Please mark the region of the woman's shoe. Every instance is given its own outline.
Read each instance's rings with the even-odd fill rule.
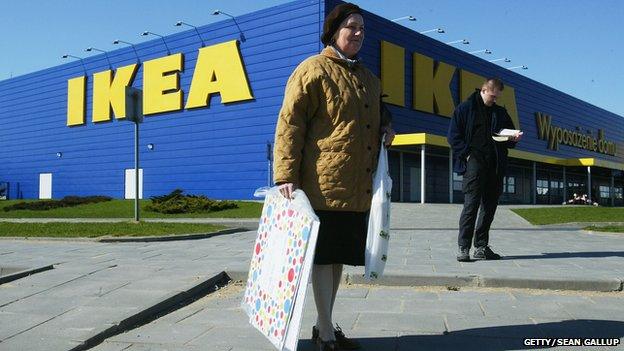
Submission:
[[[361,348],[360,343],[353,339],[347,338],[340,327],[337,324],[334,330],[334,334],[336,339],[336,342],[339,348],[345,350],[353,350]],[[312,334],[312,341],[318,344],[319,336],[319,331],[317,327],[313,325]]]

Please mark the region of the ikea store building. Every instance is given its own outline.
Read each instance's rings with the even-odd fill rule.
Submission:
[[[298,63],[322,50],[320,36],[324,17],[338,2],[333,0],[302,0],[270,8],[193,29],[0,82],[0,178],[8,198],[59,198],[69,195],[106,195],[118,198],[134,198],[134,124],[125,117],[126,86],[141,88],[144,121],[139,128],[140,172],[139,194],[144,197],[165,194],[177,188],[218,199],[252,199],[253,190],[270,182],[270,158],[276,123],[287,79]],[[380,77],[398,134],[390,153],[394,201],[431,203],[462,202],[461,178],[451,172],[450,152],[445,136],[453,109],[489,76],[500,76],[507,85],[499,104],[504,105],[525,137],[510,154],[511,158],[501,203],[560,204],[574,193],[587,194],[604,206],[624,206],[624,118],[618,116],[366,11],[367,36],[361,54],[365,65]]]

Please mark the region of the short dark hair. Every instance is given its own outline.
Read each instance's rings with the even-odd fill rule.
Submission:
[[[482,88],[495,88],[500,91],[504,91],[504,85],[503,81],[499,78],[495,77],[490,77],[485,80],[482,86]]]
[[[332,43],[333,37],[335,33],[339,28],[342,23],[349,15],[354,14],[358,14],[362,15],[362,11],[357,5],[350,3],[345,3],[338,5],[326,16],[323,28],[323,32],[321,38],[322,43],[327,46]]]

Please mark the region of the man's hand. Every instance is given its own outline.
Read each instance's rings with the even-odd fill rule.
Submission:
[[[389,147],[392,143],[393,139],[395,138],[396,132],[389,126],[385,126],[381,127],[380,132],[381,135],[386,134],[385,143],[383,144],[387,147]]]
[[[510,138],[510,141],[517,142],[519,142],[521,140],[523,133],[524,132],[519,132],[517,133]]]
[[[278,188],[280,192],[284,197],[288,199],[292,199],[294,191],[297,190],[297,186],[295,184],[291,183],[286,183],[279,185]]]

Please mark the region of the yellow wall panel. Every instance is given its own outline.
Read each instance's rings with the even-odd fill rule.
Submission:
[[[434,114],[433,93],[433,79],[434,63],[433,59],[427,56],[415,53],[413,55],[413,107],[414,109]]]
[[[405,106],[405,49],[397,45],[385,41],[381,41],[381,73],[382,93],[389,96],[384,97],[384,102],[400,106]]]
[[[455,67],[439,61],[433,76],[433,97],[436,114],[448,117],[452,116],[455,106],[451,95],[450,84],[455,71]]]
[[[121,119],[125,118],[125,87],[131,85],[137,72],[138,64],[132,64],[117,69],[113,78],[111,70],[95,73],[94,77],[92,117],[93,122],[102,122],[111,120],[111,113],[112,111],[117,119]]]
[[[217,93],[221,94],[221,102],[226,103],[253,99],[252,95],[243,64],[238,45],[238,40],[231,41],[206,47],[199,49],[198,58],[193,77],[186,105],[186,109],[193,108],[204,107],[209,105],[209,100],[211,95]]]
[[[85,125],[86,105],[86,76],[73,78],[68,80],[67,107],[67,126]]]
[[[180,89],[180,79],[179,74],[183,69],[183,55],[179,53],[144,62],[143,81],[143,111],[144,115],[154,114],[163,112],[174,111],[182,109],[183,93]]]
[[[465,101],[476,89],[480,89],[482,85],[486,78],[482,76],[473,73],[462,69],[460,69],[460,83],[459,81],[460,89],[460,98],[461,102]]]

